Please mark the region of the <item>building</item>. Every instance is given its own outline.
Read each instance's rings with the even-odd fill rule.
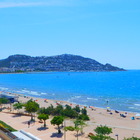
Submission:
[[[13,132],[11,132],[4,128],[0,126],[0,140],[42,140],[38,138],[33,135],[22,130]]]
[[[4,93],[5,94],[1,93],[0,94],[0,98],[5,98],[9,100],[10,102],[11,103],[18,102],[18,96],[6,94]]]

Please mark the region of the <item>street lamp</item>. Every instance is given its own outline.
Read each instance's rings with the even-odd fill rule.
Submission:
[[[117,137],[117,140],[118,140],[118,135],[119,134],[114,135]]]
[[[66,132],[65,128],[66,124],[65,119],[64,122],[64,140],[66,140]]]

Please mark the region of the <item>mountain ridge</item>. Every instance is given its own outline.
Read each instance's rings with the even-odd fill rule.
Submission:
[[[70,54],[66,54],[51,56],[37,56],[33,57],[33,56],[18,54],[14,54],[16,55],[10,55],[8,58],[0,60],[0,72],[3,71],[11,72],[22,71],[26,72],[31,71],[124,71],[124,69],[113,66],[110,64],[106,63],[105,65],[93,59],[77,55]]]

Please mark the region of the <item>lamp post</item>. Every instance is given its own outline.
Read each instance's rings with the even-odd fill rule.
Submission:
[[[117,140],[118,140],[118,135],[119,134],[114,135],[117,137]]]
[[[65,125],[66,122],[64,120],[64,140],[66,140],[66,132],[65,128],[66,124]]]

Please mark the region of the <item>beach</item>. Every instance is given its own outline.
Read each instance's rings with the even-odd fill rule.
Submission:
[[[91,133],[96,134],[94,131],[95,128],[100,125],[105,125],[112,128],[113,133],[109,135],[111,136],[111,137],[116,139],[116,135],[118,135],[119,139],[119,140],[123,140],[124,137],[131,137],[133,136],[140,137],[140,121],[139,119],[131,120],[131,117],[135,116],[136,113],[130,113],[122,111],[116,114],[114,110],[110,110],[112,114],[105,109],[98,108],[94,107],[87,107],[87,112],[90,118],[90,121],[86,121],[87,126],[85,127],[84,128],[84,134],[80,136],[79,137],[80,140],[88,140],[88,134]],[[8,110],[4,110],[1,114],[0,116],[1,120],[5,122],[13,127],[18,130],[24,130],[31,133],[36,136],[43,140],[49,139],[52,140],[64,139],[64,134],[63,136],[59,138],[52,134],[58,133],[57,132],[56,126],[51,125],[50,123],[51,117],[46,121],[47,127],[49,129],[43,130],[39,130],[39,128],[44,124],[40,124],[38,120],[36,118],[36,122],[29,127],[31,128],[28,128],[27,123],[30,119],[30,116],[26,116],[14,117],[16,115],[12,114],[13,113],[18,111],[12,109],[12,113],[8,113],[10,112]],[[72,104],[68,102],[63,101],[51,100],[47,99],[47,103],[46,101],[45,103],[43,98],[32,97],[16,94],[14,92],[14,95],[18,95],[19,97],[18,101],[23,103],[27,102],[30,99],[32,99],[39,103],[40,107],[47,107],[51,105],[56,106],[56,102],[62,105],[71,104],[73,108],[77,104]],[[75,140],[76,138],[76,132],[71,132],[67,131],[66,134],[66,139],[69,140]],[[69,126],[73,125],[73,120],[69,119],[65,120],[65,126]],[[121,117],[120,118],[120,114],[126,114],[126,118]],[[82,108],[85,106],[80,105],[80,108]],[[62,128],[62,132],[64,132],[63,130]]]

